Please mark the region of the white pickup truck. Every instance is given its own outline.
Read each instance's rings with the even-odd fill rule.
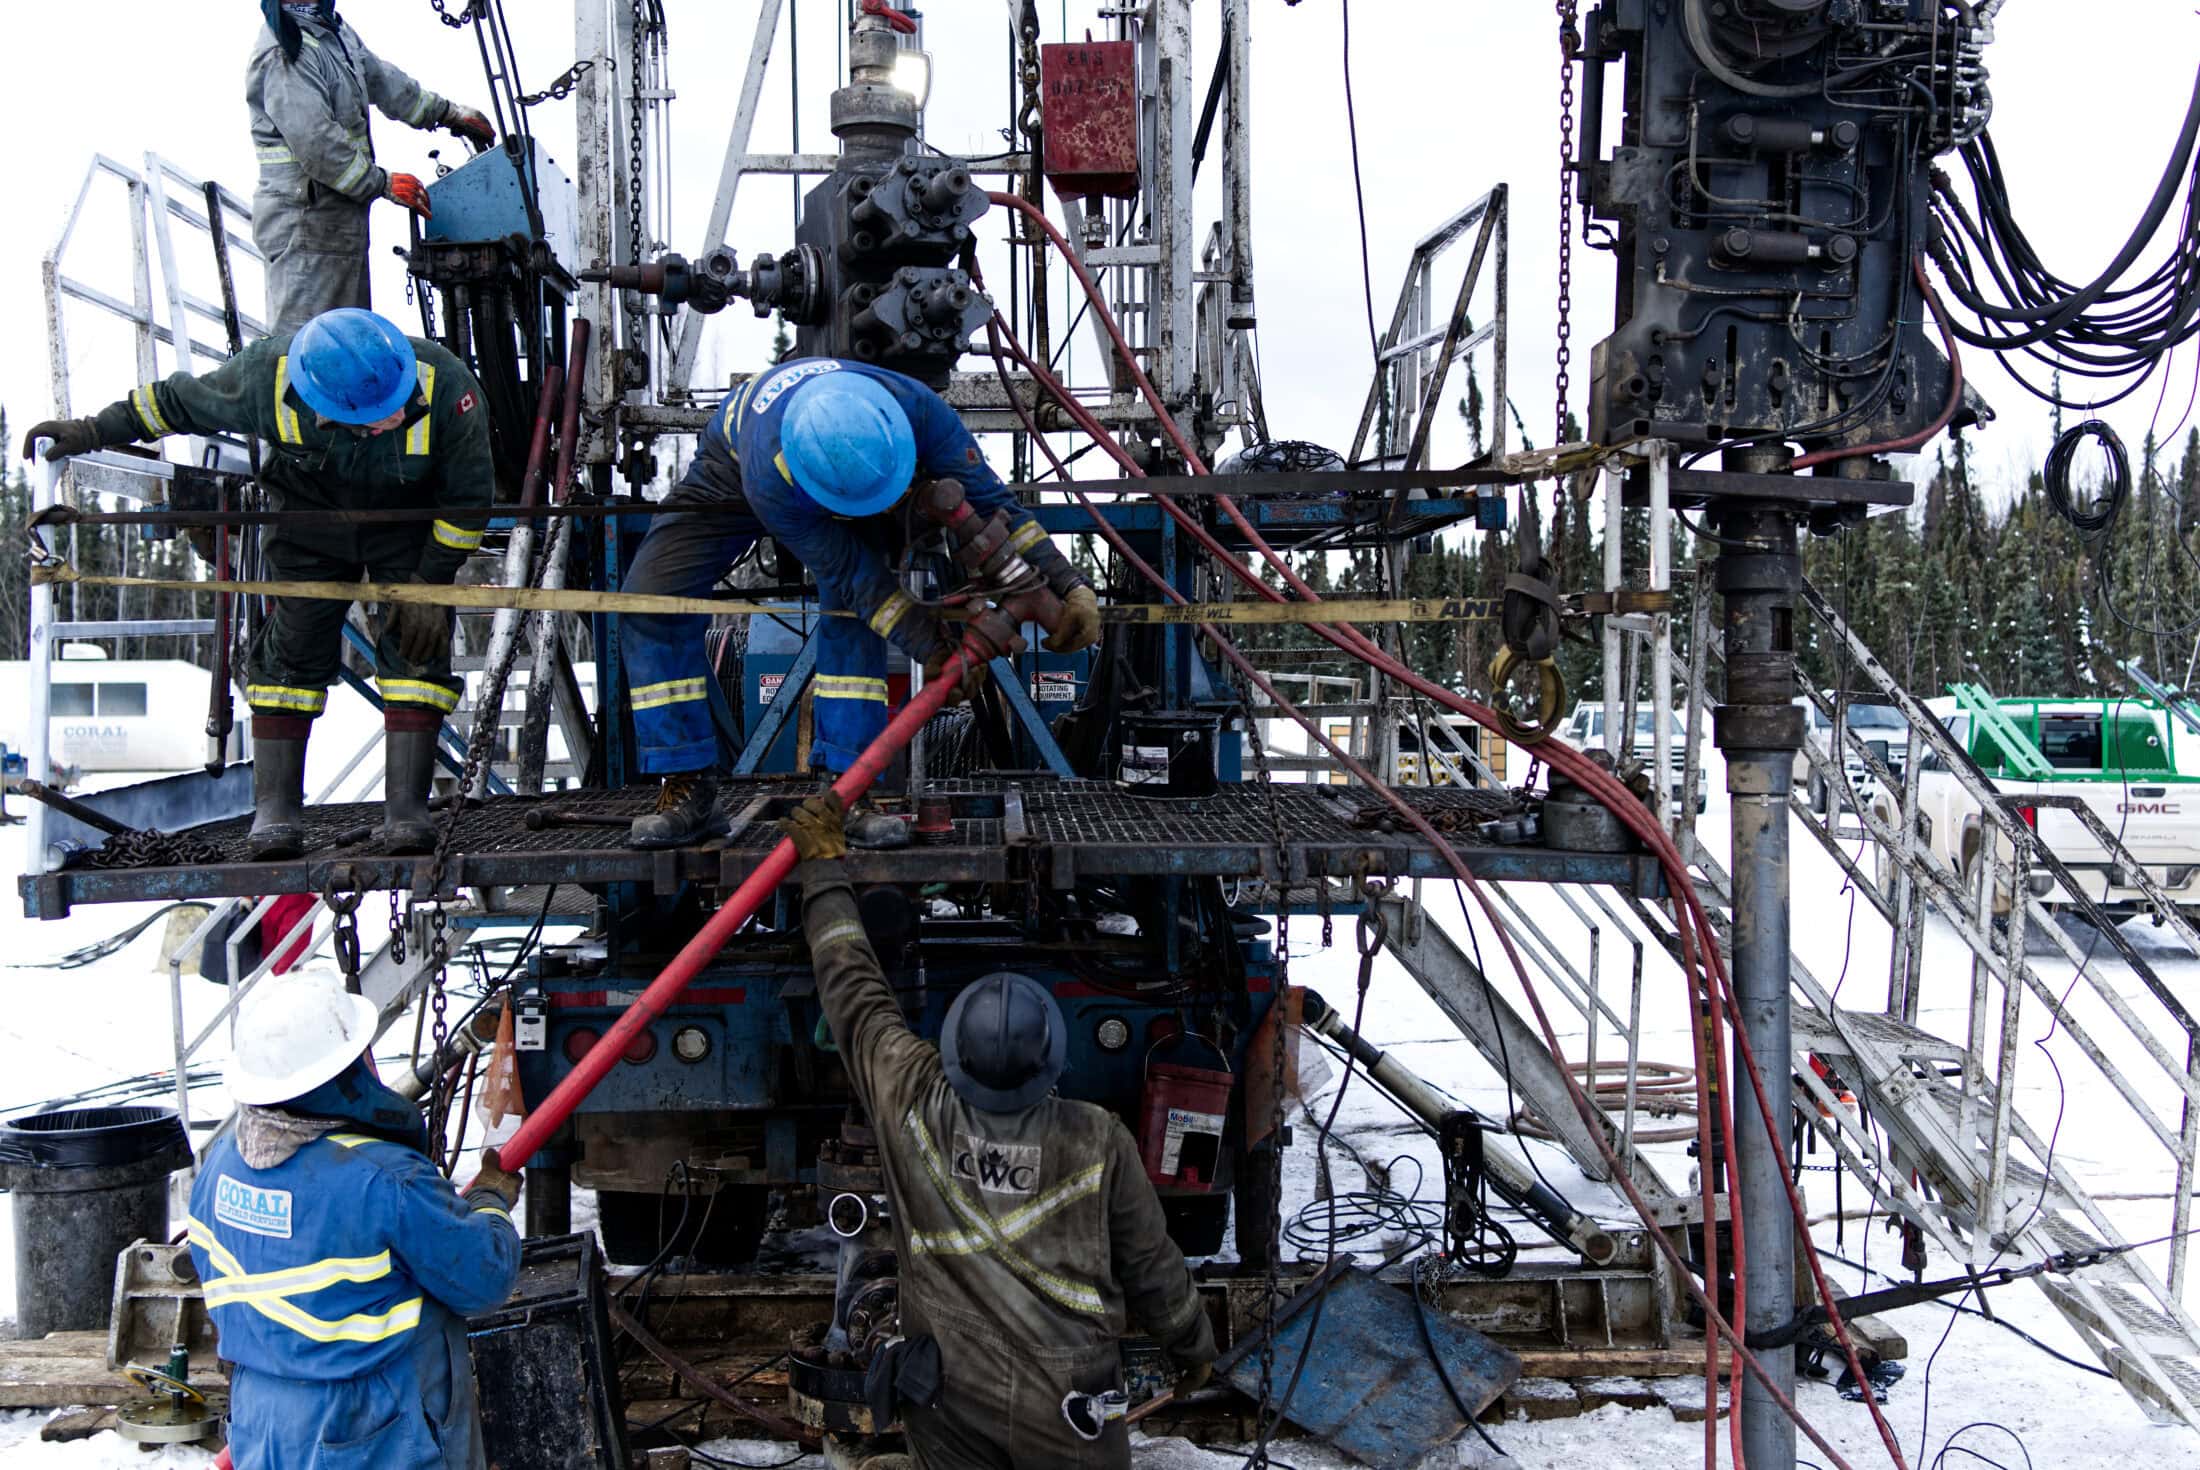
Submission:
[[[2024,798],[2076,798],[2083,801],[2154,881],[2182,904],[2200,904],[2200,778],[2178,770],[2174,723],[2153,702],[2131,699],[1960,701],[1944,697],[1926,705],[2006,796],[2018,798],[2020,815],[2037,831],[2039,843],[2060,858],[2086,896],[2114,916],[2143,909],[2145,896],[2130,874],[2074,813],[2054,805],[2024,805]],[[1930,747],[1921,742],[1917,751],[1921,830],[1933,851],[1973,883],[1982,827],[1980,806]],[[2030,892],[2053,906],[2075,901],[2049,873],[2036,869],[2027,876]],[[1896,822],[1899,792],[1873,794],[1870,804],[1884,822]],[[2009,897],[2005,886],[1995,906],[2005,911]],[[1881,880],[1888,862],[1881,851]]]

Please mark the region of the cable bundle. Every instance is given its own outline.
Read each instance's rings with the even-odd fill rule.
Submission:
[[[1955,301],[1976,320],[1955,323],[1955,334],[1965,343],[2007,355],[2020,353],[2056,372],[2101,385],[2080,397],[2065,398],[2058,387],[2041,388],[2008,363],[2012,376],[2031,393],[2052,403],[2097,408],[2118,402],[2139,388],[2171,352],[2200,332],[2200,173],[2194,169],[2196,139],[2200,141],[2200,77],[2171,158],[2144,215],[2109,265],[2090,284],[2071,283],[2048,269],[2013,216],[2008,182],[1990,133],[1963,145],[1958,154],[1970,179],[1972,200],[1966,205],[1950,177],[1936,172],[1935,215],[1940,228],[1931,249]],[[2183,192],[2184,202],[2178,233],[2168,256],[2139,280],[2126,280]]]

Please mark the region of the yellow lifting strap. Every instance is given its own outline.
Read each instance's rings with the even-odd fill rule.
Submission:
[[[102,586],[198,593],[220,593],[388,604],[419,604],[474,611],[509,608],[537,612],[692,615],[858,616],[845,610],[820,611],[792,604],[633,593],[469,585],[435,585],[370,582],[164,579],[84,573],[62,562],[32,566],[32,583]],[[1161,625],[1198,624],[1430,623],[1496,621],[1501,604],[1493,598],[1421,598],[1417,599],[1169,604],[1116,604],[1099,609],[1104,623]],[[966,609],[935,608],[937,615],[950,621],[968,619]]]

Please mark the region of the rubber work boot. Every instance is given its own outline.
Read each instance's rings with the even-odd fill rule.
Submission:
[[[911,823],[883,811],[867,796],[847,813],[844,823],[844,833],[850,847],[869,850],[886,850],[907,847],[912,843]]]
[[[706,772],[672,774],[664,778],[654,810],[635,819],[629,829],[628,846],[641,849],[664,849],[694,844],[712,836],[726,835],[731,825],[718,808],[719,787],[715,777]]]
[[[436,765],[437,730],[387,730],[385,740],[385,817],[381,835],[386,852],[403,855],[428,853],[434,849],[437,835],[427,805]]]
[[[303,821],[305,756],[308,742],[305,738],[285,739],[255,737],[253,744],[255,814],[248,840],[249,853],[254,861],[272,861],[295,858],[302,852],[304,843]]]

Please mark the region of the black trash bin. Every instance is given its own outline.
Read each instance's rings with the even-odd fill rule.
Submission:
[[[174,1110],[152,1106],[63,1109],[0,1121],[0,1189],[13,1195],[17,1337],[32,1340],[56,1331],[101,1330],[109,1325],[117,1257],[137,1239],[169,1240],[168,1183],[171,1173],[190,1164],[192,1156],[185,1130]]]

